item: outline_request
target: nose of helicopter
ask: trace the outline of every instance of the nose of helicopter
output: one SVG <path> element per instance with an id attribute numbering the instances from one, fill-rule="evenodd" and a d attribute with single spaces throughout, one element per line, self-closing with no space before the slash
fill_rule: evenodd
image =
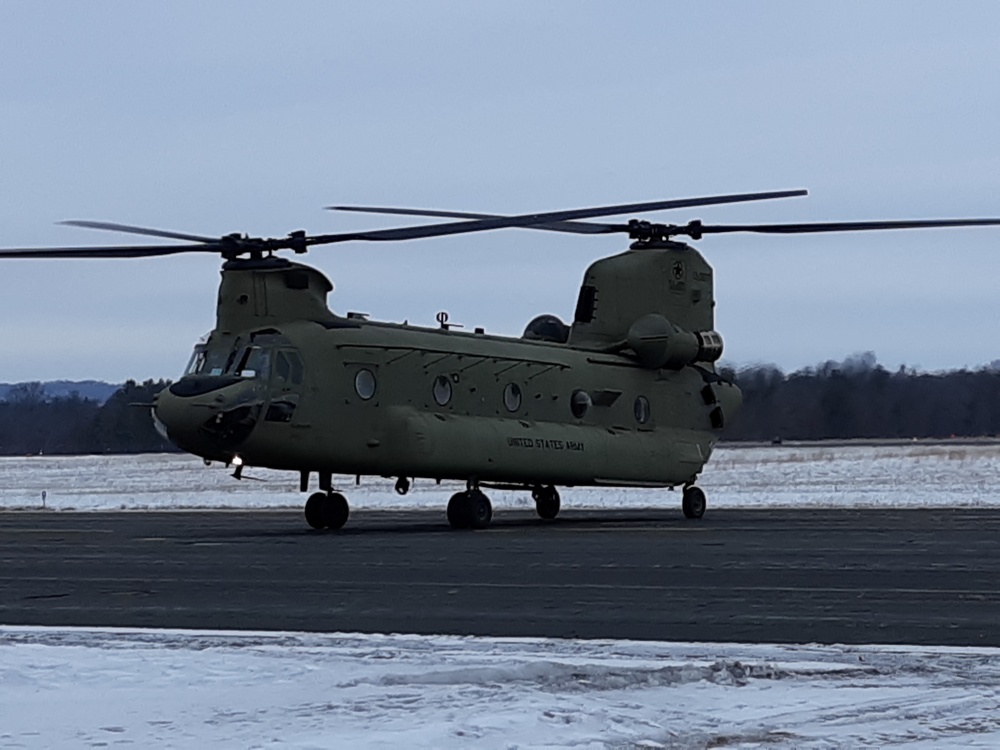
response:
<path id="1" fill-rule="evenodd" d="M 154 401 L 152 410 L 154 425 L 159 434 L 183 450 L 212 460 L 227 460 L 250 435 L 257 423 L 262 402 L 257 398 L 253 384 L 245 380 L 216 378 L 214 382 L 196 382 L 192 379 L 184 378 L 158 394 Z"/>

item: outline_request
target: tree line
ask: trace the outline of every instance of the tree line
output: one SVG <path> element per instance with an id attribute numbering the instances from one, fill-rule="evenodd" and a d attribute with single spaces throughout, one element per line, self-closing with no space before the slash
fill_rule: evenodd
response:
<path id="1" fill-rule="evenodd" d="M 744 407 L 726 426 L 724 439 L 733 441 L 810 440 L 868 438 L 896 439 L 1000 436 L 1000 363 L 976 370 L 923 373 L 904 367 L 890 372 L 877 363 L 872 353 L 863 353 L 841 362 L 828 362 L 787 374 L 773 364 L 721 369 L 722 375 L 735 381 L 744 393 Z M 104 403 L 74 394 L 49 398 L 40 382 L 15 386 L 0 403 L 0 455 L 131 453 L 172 451 L 177 450 L 154 430 L 149 405 L 156 393 L 170 384 L 168 380 L 128 381 Z"/>
<path id="2" fill-rule="evenodd" d="M 171 451 L 176 449 L 156 432 L 150 414 L 150 405 L 156 393 L 169 385 L 167 380 L 147 380 L 141 383 L 129 380 L 103 403 L 74 393 L 64 396 L 48 397 L 42 383 L 28 383 L 14 386 L 0 403 L 0 455 L 136 453 Z"/>
<path id="3" fill-rule="evenodd" d="M 726 370 L 723 374 L 737 382 L 744 394 L 743 408 L 726 428 L 725 439 L 748 441 L 785 439 L 806 440 L 868 438 L 900 439 L 997 436 L 1000 429 L 1000 362 L 975 370 L 964 369 L 938 373 L 922 373 L 906 367 L 891 372 L 879 365 L 870 351 L 838 363 L 833 361 L 787 374 L 777 367 L 766 365 Z"/>

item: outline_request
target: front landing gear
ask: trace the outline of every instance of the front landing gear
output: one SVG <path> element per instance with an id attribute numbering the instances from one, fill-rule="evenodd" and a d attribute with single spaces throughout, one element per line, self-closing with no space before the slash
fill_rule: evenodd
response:
<path id="1" fill-rule="evenodd" d="M 467 491 L 457 493 L 452 496 L 447 507 L 447 520 L 453 529 L 486 529 L 490 524 L 493 512 L 492 506 L 487 496 L 477 488 L 471 488 Z"/>
<path id="2" fill-rule="evenodd" d="M 349 515 L 349 507 L 345 496 L 336 492 L 316 492 L 308 498 L 304 510 L 307 523 L 314 529 L 339 529 L 345 525 Z"/>
<path id="3" fill-rule="evenodd" d="M 686 518 L 693 519 L 701 519 L 705 512 L 707 504 L 705 492 L 698 487 L 692 485 L 684 488 L 682 499 L 682 509 Z"/>

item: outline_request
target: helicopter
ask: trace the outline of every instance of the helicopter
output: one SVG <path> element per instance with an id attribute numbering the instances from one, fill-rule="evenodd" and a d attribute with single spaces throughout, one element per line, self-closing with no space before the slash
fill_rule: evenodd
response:
<path id="1" fill-rule="evenodd" d="M 466 482 L 447 502 L 446 519 L 454 529 L 485 529 L 494 513 L 486 488 L 529 491 L 540 519 L 555 520 L 561 508 L 559 486 L 681 488 L 681 511 L 687 519 L 703 518 L 708 500 L 696 481 L 743 398 L 737 385 L 716 370 L 725 345 L 714 324 L 713 269 L 694 246 L 676 239 L 735 232 L 785 234 L 1000 225 L 1000 218 L 733 225 L 665 224 L 636 219 L 617 224 L 585 221 L 599 217 L 804 196 L 804 189 L 674 199 L 518 215 L 504 215 L 371 206 L 331 206 L 335 210 L 455 219 L 448 222 L 312 236 L 299 229 L 282 238 L 259 238 L 237 233 L 218 238 L 101 221 L 71 220 L 62 224 L 175 240 L 181 244 L 1 249 L 0 258 L 143 258 L 191 252 L 214 253 L 223 258 L 214 329 L 196 345 L 182 376 L 154 397 L 151 416 L 159 433 L 185 452 L 232 467 L 239 480 L 246 465 L 298 472 L 300 492 L 309 493 L 313 474 L 319 488 L 304 501 L 305 522 L 316 530 L 343 528 L 351 512 L 346 495 L 334 486 L 334 475 L 396 477 L 395 490 L 405 496 L 416 479 Z M 400 241 L 516 227 L 579 234 L 626 234 L 632 242 L 626 250 L 595 261 L 586 269 L 571 324 L 550 313 L 533 317 L 520 338 L 459 329 L 440 313 L 437 328 L 372 320 L 362 313 L 335 314 L 326 303 L 332 284 L 321 271 L 279 255 L 283 250 L 302 255 L 312 247 L 350 241 Z"/>

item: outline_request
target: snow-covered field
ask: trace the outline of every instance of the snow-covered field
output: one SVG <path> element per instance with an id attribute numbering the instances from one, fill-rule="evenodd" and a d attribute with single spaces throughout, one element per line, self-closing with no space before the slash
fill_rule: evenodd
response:
<path id="1" fill-rule="evenodd" d="M 1000 747 L 1000 649 L 866 646 L 781 646 L 390 635 L 255 633 L 0 627 L 0 748 L 152 747 L 433 748 L 495 747 L 662 748 Z M 915 445 L 890 446 L 718 448 L 701 482 L 713 507 L 1000 506 L 1000 445 Z M 0 509 L 39 508 L 44 490 L 48 509 L 69 510 L 302 506 L 295 476 L 251 469 L 246 474 L 266 481 L 234 481 L 225 469 L 180 455 L 127 457 L 33 457 L 0 459 Z M 443 507 L 453 488 L 418 481 L 409 496 L 397 497 L 389 480 L 366 480 L 360 488 L 344 477 L 342 484 L 355 508 Z M 678 495 L 663 491 L 570 489 L 562 493 L 565 507 L 646 507 L 679 504 Z M 491 492 L 497 510 L 529 505 L 523 493 Z"/>
<path id="2" fill-rule="evenodd" d="M 1000 649 L 790 646 L 361 635 L 61 629 L 0 627 L 0 746 L 7 748 L 149 747 L 216 748 L 466 748 L 623 747 L 666 748 L 996 747 L 1000 745 Z"/>
<path id="3" fill-rule="evenodd" d="M 699 481 L 708 495 L 709 507 L 812 507 L 1000 505 L 1000 442 L 977 445 L 916 442 L 902 445 L 718 447 Z M 183 508 L 288 508 L 303 506 L 297 474 L 247 467 L 242 481 L 235 480 L 221 463 L 206 467 L 199 458 L 176 454 L 149 454 L 134 456 L 37 456 L 0 458 L 0 509 L 40 508 L 44 491 L 46 507 L 56 510 L 135 510 Z M 335 477 L 354 509 L 444 508 L 460 484 L 417 480 L 404 498 L 393 492 L 393 480 L 364 478 L 358 487 L 351 476 Z M 665 490 L 623 489 L 576 487 L 560 490 L 564 508 L 643 508 L 680 506 L 680 496 Z M 489 491 L 495 509 L 534 507 L 527 493 Z"/>
<path id="4" fill-rule="evenodd" d="M 708 494 L 709 507 L 812 507 L 1000 505 L 1000 442 L 977 445 L 916 443 L 900 445 L 718 447 L 698 482 Z M 58 510 L 127 510 L 197 508 L 274 508 L 301 507 L 304 501 L 295 473 L 246 468 L 244 481 L 237 481 L 219 464 L 206 467 L 198 458 L 174 453 L 131 456 L 33 457 L 0 458 L 0 509 L 39 508 L 45 491 L 46 507 Z M 409 494 L 402 497 L 393 492 L 393 480 L 364 479 L 361 486 L 354 486 L 354 477 L 337 477 L 338 484 L 356 509 L 444 508 L 450 495 L 460 488 L 460 484 L 417 480 Z M 663 490 L 588 488 L 561 489 L 564 508 L 679 507 L 679 494 Z M 495 508 L 533 507 L 528 493 L 489 491 Z"/>

